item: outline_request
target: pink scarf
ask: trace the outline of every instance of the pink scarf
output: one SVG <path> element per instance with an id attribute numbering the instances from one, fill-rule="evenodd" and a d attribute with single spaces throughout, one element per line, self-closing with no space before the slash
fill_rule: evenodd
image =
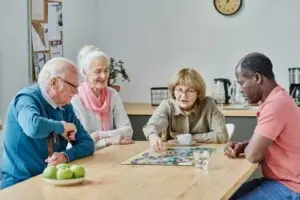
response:
<path id="1" fill-rule="evenodd" d="M 109 116 L 110 100 L 110 96 L 108 91 L 106 87 L 101 90 L 98 99 L 92 90 L 84 80 L 83 82 L 81 82 L 78 88 L 78 94 L 84 106 L 90 110 L 98 113 L 102 121 L 102 130 L 109 130 Z"/>

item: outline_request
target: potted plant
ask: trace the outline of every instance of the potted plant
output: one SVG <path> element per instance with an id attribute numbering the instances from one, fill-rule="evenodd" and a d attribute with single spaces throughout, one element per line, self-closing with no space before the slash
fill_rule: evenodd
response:
<path id="1" fill-rule="evenodd" d="M 130 80 L 125 68 L 123 66 L 124 62 L 120 60 L 118 61 L 117 61 L 112 57 L 110 58 L 109 71 L 109 77 L 108 84 L 109 86 L 114 88 L 118 91 L 120 91 L 120 86 L 118 85 L 113 85 L 116 83 L 117 79 L 117 78 L 121 76 L 123 82 L 126 81 L 130 82 Z"/>

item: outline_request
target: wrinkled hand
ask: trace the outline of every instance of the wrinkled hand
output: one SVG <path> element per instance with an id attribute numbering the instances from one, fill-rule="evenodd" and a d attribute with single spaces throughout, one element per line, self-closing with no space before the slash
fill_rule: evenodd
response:
<path id="1" fill-rule="evenodd" d="M 134 141 L 130 138 L 127 138 L 122 135 L 118 135 L 114 137 L 112 137 L 112 145 L 121 145 L 132 144 L 133 142 Z"/>
<path id="2" fill-rule="evenodd" d="M 67 163 L 68 161 L 64 153 L 60 152 L 61 153 L 55 152 L 52 156 L 47 158 L 45 161 L 47 164 L 48 162 L 48 166 L 52 166 L 50 165 L 56 166 L 58 164 L 63 163 Z"/>
<path id="3" fill-rule="evenodd" d="M 239 142 L 235 142 L 229 141 L 227 145 L 224 150 L 224 154 L 230 158 L 236 158 L 240 156 L 240 155 L 244 153 L 245 147 L 245 145 L 243 143 Z"/>
<path id="4" fill-rule="evenodd" d="M 153 133 L 148 136 L 151 148 L 156 152 L 162 152 L 164 151 L 163 148 L 162 142 L 160 137 L 157 134 Z"/>
<path id="5" fill-rule="evenodd" d="M 130 138 L 123 137 L 121 140 L 120 144 L 123 145 L 132 144 L 135 142 Z"/>
<path id="6" fill-rule="evenodd" d="M 170 139 L 172 140 L 168 140 L 167 143 L 170 144 L 174 145 L 178 144 L 177 141 L 178 140 Z"/>
<path id="7" fill-rule="evenodd" d="M 100 138 L 98 132 L 96 132 L 98 131 L 94 132 L 91 134 L 90 135 L 92 139 L 94 142 L 95 143 L 100 140 Z"/>
<path id="8" fill-rule="evenodd" d="M 75 141 L 75 135 L 77 131 L 76 126 L 72 123 L 63 122 L 64 129 L 64 133 L 62 135 L 66 140 L 70 142 L 71 141 Z"/>
<path id="9" fill-rule="evenodd" d="M 130 138 L 127 138 L 122 135 L 116 135 L 118 136 L 107 138 L 106 137 L 105 143 L 107 146 L 110 145 L 122 145 L 131 144 L 135 142 Z"/>

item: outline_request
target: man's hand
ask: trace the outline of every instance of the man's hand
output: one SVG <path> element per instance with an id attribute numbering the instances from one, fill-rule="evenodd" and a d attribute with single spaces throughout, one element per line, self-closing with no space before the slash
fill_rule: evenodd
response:
<path id="1" fill-rule="evenodd" d="M 245 148 L 248 143 L 249 142 L 245 143 L 239 142 L 235 142 L 230 141 L 227 145 L 224 150 L 224 154 L 230 158 L 236 158 L 240 156 L 240 155 L 244 153 Z"/>
<path id="2" fill-rule="evenodd" d="M 148 137 L 150 144 L 151 148 L 156 152 L 163 152 L 163 147 L 161 139 L 157 134 L 153 133 L 151 133 Z"/>
<path id="3" fill-rule="evenodd" d="M 63 163 L 67 163 L 68 161 L 64 153 L 60 152 L 61 153 L 55 152 L 52 156 L 47 158 L 45 161 L 47 164 L 48 162 L 48 166 L 52 166 L 50 165 L 56 166 L 58 164 Z"/>
<path id="4" fill-rule="evenodd" d="M 74 141 L 75 139 L 75 135 L 77 131 L 76 126 L 72 123 L 63 122 L 64 129 L 64 133 L 61 135 L 68 141 Z"/>

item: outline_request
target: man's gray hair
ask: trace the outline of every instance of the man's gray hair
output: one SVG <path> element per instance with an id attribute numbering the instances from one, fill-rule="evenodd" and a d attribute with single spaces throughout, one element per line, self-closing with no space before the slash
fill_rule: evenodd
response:
<path id="1" fill-rule="evenodd" d="M 84 77 L 84 73 L 83 72 L 90 69 L 92 66 L 92 62 L 96 59 L 101 59 L 105 58 L 107 62 L 107 65 L 109 65 L 109 57 L 97 47 L 92 45 L 86 45 L 88 46 L 84 46 L 80 51 L 78 55 L 77 62 L 79 70 L 82 76 Z"/>
<path id="2" fill-rule="evenodd" d="M 42 89 L 46 89 L 46 88 L 53 77 L 60 77 L 64 79 L 67 72 L 70 66 L 73 66 L 76 70 L 76 67 L 74 63 L 70 60 L 65 58 L 59 57 L 58 57 L 50 59 L 48 62 L 46 62 L 39 74 L 38 79 L 38 84 Z"/>

